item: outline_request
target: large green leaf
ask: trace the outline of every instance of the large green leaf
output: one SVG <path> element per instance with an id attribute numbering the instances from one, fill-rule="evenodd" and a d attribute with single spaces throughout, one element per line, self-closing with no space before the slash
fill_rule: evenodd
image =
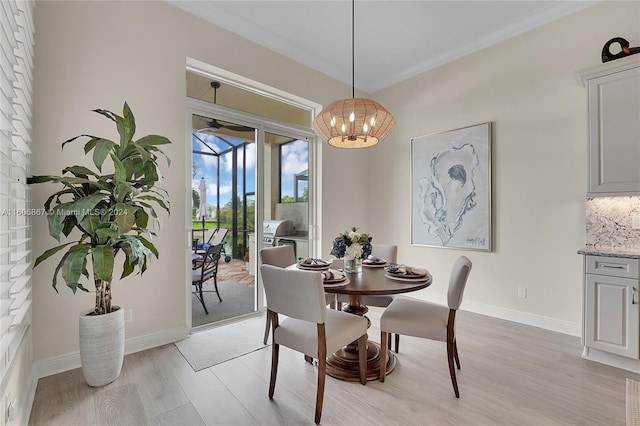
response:
<path id="1" fill-rule="evenodd" d="M 123 265 L 123 271 L 120 278 L 124 278 L 128 276 L 132 273 L 133 273 L 135 265 L 135 262 L 132 262 L 129 255 L 130 251 L 128 244 L 124 250 L 126 256 Z"/>
<path id="2" fill-rule="evenodd" d="M 82 137 L 87 137 L 91 139 L 95 138 L 96 137 L 91 135 L 85 134 L 81 134 L 83 135 L 79 135 L 67 140 L 66 141 L 62 143 L 62 149 L 64 149 L 64 146 L 69 143 L 74 141 Z"/>
<path id="3" fill-rule="evenodd" d="M 73 215 L 66 215 L 63 221 L 63 226 L 62 233 L 67 237 L 68 237 L 78 223 L 75 216 Z"/>
<path id="4" fill-rule="evenodd" d="M 127 179 L 126 170 L 124 166 L 120 160 L 113 154 L 111 154 L 111 158 L 113 162 L 114 166 L 114 177 L 116 184 L 119 183 L 125 182 Z"/>
<path id="5" fill-rule="evenodd" d="M 137 151 L 140 155 L 141 158 L 142 156 L 142 161 L 146 163 L 148 161 L 151 159 L 151 154 L 146 150 L 142 147 L 136 144 L 137 145 L 134 145 Z"/>
<path id="6" fill-rule="evenodd" d="M 136 220 L 135 213 L 138 208 L 132 206 L 128 204 L 122 203 L 114 205 L 112 213 L 114 217 L 116 224 L 121 234 L 128 232 L 134 225 Z"/>
<path id="7" fill-rule="evenodd" d="M 102 109 L 94 109 L 92 111 L 102 115 L 106 117 L 115 122 L 116 121 L 115 116 L 116 118 L 116 115 L 110 111 Z"/>
<path id="8" fill-rule="evenodd" d="M 120 234 L 115 230 L 110 228 L 98 228 L 95 233 L 98 243 L 98 244 L 102 245 L 111 244 L 111 242 L 117 240 Z"/>
<path id="9" fill-rule="evenodd" d="M 120 136 L 120 145 L 124 148 L 132 139 L 133 135 L 135 131 L 135 120 L 131 111 L 127 103 L 125 101 L 123 112 L 124 117 L 121 117 L 114 114 L 115 119 L 118 132 Z"/>
<path id="10" fill-rule="evenodd" d="M 77 218 L 78 222 L 83 222 L 82 221 L 87 214 L 93 214 L 95 206 L 103 199 L 106 196 L 100 193 L 95 193 L 84 197 L 80 198 L 73 202 L 68 205 L 68 208 L 75 217 Z"/>
<path id="11" fill-rule="evenodd" d="M 136 189 L 128 182 L 121 182 L 116 185 L 115 191 L 117 202 L 121 203 L 130 198 L 131 194 L 136 192 Z"/>
<path id="12" fill-rule="evenodd" d="M 92 137 L 84 146 L 84 150 L 85 154 L 88 154 L 91 150 L 95 148 L 96 145 L 98 140 L 102 139 L 103 138 Z"/>
<path id="13" fill-rule="evenodd" d="M 89 215 L 86 215 L 81 222 L 80 225 L 88 234 L 93 235 L 95 234 L 101 223 L 101 219 L 99 214 L 93 214 Z"/>
<path id="14" fill-rule="evenodd" d="M 36 267 L 42 262 L 61 250 L 71 244 L 72 244 L 76 243 L 73 241 L 72 242 L 68 242 L 58 246 L 52 248 L 47 250 L 42 254 L 36 258 L 34 265 L 34 269 Z"/>
<path id="15" fill-rule="evenodd" d="M 100 280 L 110 280 L 112 276 L 115 257 L 114 247 L 107 245 L 100 245 L 93 248 L 93 263 L 94 273 Z"/>
<path id="16" fill-rule="evenodd" d="M 146 228 L 148 224 L 149 215 L 146 213 L 144 209 L 140 208 L 138 210 L 137 208 L 135 215 L 136 219 L 135 221 L 135 225 L 140 228 Z"/>
<path id="17" fill-rule="evenodd" d="M 130 261 L 136 263 L 141 273 L 144 267 L 145 269 L 146 262 L 146 258 L 154 254 L 140 241 L 139 237 L 133 236 L 123 236 L 123 242 L 129 246 L 129 251 Z"/>
<path id="18" fill-rule="evenodd" d="M 137 236 L 138 240 L 150 251 L 154 254 L 157 259 L 159 257 L 159 253 L 156 247 L 149 241 L 143 237 L 141 236 Z"/>
<path id="19" fill-rule="evenodd" d="M 59 242 L 60 234 L 63 229 L 63 223 L 65 218 L 70 211 L 69 206 L 73 203 L 63 203 L 56 206 L 52 209 L 50 214 L 47 216 L 49 228 L 49 234 L 53 237 Z"/>
<path id="20" fill-rule="evenodd" d="M 64 169 L 63 169 L 62 173 L 64 174 L 68 172 L 68 173 L 72 173 L 74 176 L 78 177 L 82 177 L 86 178 L 87 176 L 91 175 L 95 177 L 99 177 L 99 175 L 90 169 L 86 167 L 82 166 L 76 166 L 71 166 Z"/>
<path id="21" fill-rule="evenodd" d="M 62 274 L 67 286 L 75 290 L 81 276 L 82 276 L 86 257 L 90 248 L 90 244 L 83 244 L 72 247 L 67 254 L 62 263 Z"/>
<path id="22" fill-rule="evenodd" d="M 93 159 L 94 163 L 98 169 L 98 170 L 102 170 L 102 166 L 104 161 L 111 151 L 115 144 L 115 143 L 109 140 L 100 138 L 102 139 L 97 140 L 95 147 L 93 151 Z"/>
<path id="23" fill-rule="evenodd" d="M 27 182 L 30 184 L 38 183 L 51 182 L 56 182 L 61 178 L 57 176 L 45 175 L 41 175 L 39 176 L 33 176 L 28 178 Z"/>
<path id="24" fill-rule="evenodd" d="M 159 197 L 157 197 L 150 195 L 143 195 L 136 197 L 136 200 L 147 200 L 152 201 L 156 203 L 166 211 L 169 212 L 169 207 L 167 206 L 166 201 Z"/>
<path id="25" fill-rule="evenodd" d="M 151 146 L 155 146 L 169 144 L 172 142 L 167 138 L 162 136 L 154 135 L 147 135 L 137 140 L 136 143 L 137 144 L 144 147 Z"/>

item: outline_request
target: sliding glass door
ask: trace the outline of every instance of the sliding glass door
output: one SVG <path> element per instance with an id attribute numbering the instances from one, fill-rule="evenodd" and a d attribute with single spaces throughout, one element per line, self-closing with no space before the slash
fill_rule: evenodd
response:
<path id="1" fill-rule="evenodd" d="M 294 246 L 297 257 L 315 256 L 318 202 L 316 188 L 315 164 L 318 148 L 311 130 L 270 121 L 260 117 L 189 99 L 187 113 L 189 125 L 190 150 L 187 154 L 191 163 L 188 184 L 191 188 L 188 230 L 191 242 L 190 255 L 199 251 L 214 240 L 218 233 L 225 232 L 224 253 L 218 265 L 218 285 L 222 303 L 205 285 L 202 299 L 198 294 L 190 295 L 191 320 L 194 327 L 205 323 L 216 322 L 253 313 L 264 308 L 264 295 L 259 277 L 259 252 L 264 246 L 289 244 Z M 271 238 L 266 238 L 263 225 L 267 221 L 274 221 L 283 225 L 281 230 Z M 250 309 L 246 304 L 246 297 L 235 298 L 236 293 L 246 294 L 247 287 L 251 289 Z"/>

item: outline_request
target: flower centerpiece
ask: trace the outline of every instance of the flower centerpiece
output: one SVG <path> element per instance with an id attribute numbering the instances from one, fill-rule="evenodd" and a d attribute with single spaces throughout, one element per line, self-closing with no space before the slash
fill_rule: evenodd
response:
<path id="1" fill-rule="evenodd" d="M 334 239 L 331 254 L 339 258 L 344 258 L 344 273 L 355 273 L 362 272 L 362 260 L 368 257 L 371 253 L 372 248 L 371 243 L 372 237 L 365 233 L 359 233 L 357 227 L 352 227 L 351 230 L 341 233 Z"/>

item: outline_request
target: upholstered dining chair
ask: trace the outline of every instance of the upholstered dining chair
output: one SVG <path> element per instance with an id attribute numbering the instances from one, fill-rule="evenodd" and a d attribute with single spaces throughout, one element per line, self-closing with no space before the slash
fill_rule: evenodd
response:
<path id="1" fill-rule="evenodd" d="M 326 359 L 327 355 L 357 340 L 358 342 L 359 377 L 362 384 L 366 384 L 366 360 L 367 320 L 363 317 L 327 308 L 321 272 L 279 268 L 271 265 L 261 265 L 260 270 L 267 301 L 267 315 L 271 317 L 272 325 L 272 358 L 269 391 L 269 398 L 273 398 L 275 388 L 278 364 L 279 346 L 283 345 L 296 351 L 301 352 L 307 357 L 318 359 L 316 406 L 315 413 L 315 423 L 320 424 L 322 411 L 326 374 Z M 279 313 L 287 317 L 280 322 Z"/>
<path id="2" fill-rule="evenodd" d="M 220 302 L 222 301 L 217 284 L 217 275 L 218 265 L 222 249 L 222 245 L 215 245 L 207 248 L 206 252 L 202 254 L 201 258 L 194 261 L 192 272 L 192 285 L 196 287 L 192 293 L 200 300 L 206 314 L 208 315 L 208 311 L 205 304 L 203 293 L 206 292 L 214 292 L 214 290 L 203 290 L 203 286 L 205 282 L 213 278 L 215 290 Z"/>
<path id="3" fill-rule="evenodd" d="M 293 245 L 284 245 L 282 246 L 266 247 L 260 250 L 260 257 L 261 263 L 282 268 L 289 266 L 296 263 L 295 253 Z M 271 317 L 267 315 L 263 342 L 266 346 L 268 339 L 268 337 L 271 325 Z"/>
<path id="4" fill-rule="evenodd" d="M 293 245 L 282 245 L 284 246 L 265 247 L 260 252 L 260 259 L 262 264 L 266 264 L 283 268 L 294 264 L 297 262 Z M 266 346 L 271 324 L 269 316 L 268 315 L 266 319 L 266 324 L 263 342 Z M 327 293 L 325 297 L 327 305 L 328 304 L 334 301 L 335 296 Z"/>
<path id="5" fill-rule="evenodd" d="M 386 308 L 380 319 L 381 337 L 381 359 L 386 361 L 387 353 L 387 345 L 388 333 L 395 333 L 446 342 L 449 371 L 456 398 L 460 398 L 453 361 L 460 370 L 460 363 L 455 332 L 455 317 L 461 303 L 468 276 L 472 266 L 471 260 L 464 256 L 460 256 L 456 261 L 452 269 L 447 296 L 447 306 L 441 305 L 406 297 L 398 297 Z M 380 369 L 380 382 L 385 380 L 385 369 Z"/>
<path id="6" fill-rule="evenodd" d="M 372 244 L 372 255 L 382 259 L 386 260 L 390 263 L 397 263 L 397 245 L 381 244 Z M 394 296 L 392 295 L 366 295 L 362 297 L 362 303 L 367 306 L 383 307 L 384 308 L 388 306 L 393 300 Z M 338 306 L 348 302 L 348 295 L 337 295 Z M 398 352 L 399 348 L 399 335 L 395 334 L 395 351 Z M 388 348 L 391 349 L 391 338 L 388 341 Z"/>

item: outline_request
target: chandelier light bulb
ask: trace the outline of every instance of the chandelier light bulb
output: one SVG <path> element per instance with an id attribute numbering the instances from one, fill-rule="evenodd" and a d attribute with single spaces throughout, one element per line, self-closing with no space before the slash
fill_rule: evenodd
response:
<path id="1" fill-rule="evenodd" d="M 352 111 L 350 115 L 349 116 L 349 120 L 350 122 L 354 122 L 355 120 L 355 112 Z"/>

